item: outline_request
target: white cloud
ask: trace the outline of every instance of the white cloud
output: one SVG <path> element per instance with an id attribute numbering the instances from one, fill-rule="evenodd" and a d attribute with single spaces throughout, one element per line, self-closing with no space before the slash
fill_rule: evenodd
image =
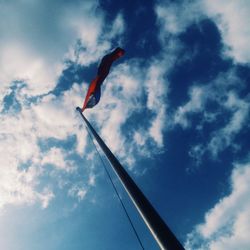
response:
<path id="1" fill-rule="evenodd" d="M 231 183 L 232 190 L 230 194 L 220 199 L 218 203 L 210 210 L 206 213 L 205 222 L 197 226 L 195 230 L 189 235 L 186 244 L 186 249 L 195 249 L 226 250 L 235 250 L 239 249 L 246 250 L 250 248 L 249 229 L 250 231 L 250 186 L 249 182 L 250 174 L 250 165 L 249 162 L 244 164 L 237 164 L 232 172 Z"/>
<path id="2" fill-rule="evenodd" d="M 66 159 L 66 155 L 64 151 L 62 149 L 54 147 L 52 147 L 48 152 L 44 154 L 42 160 L 41 159 L 41 164 L 51 164 L 56 168 L 60 170 L 70 171 L 74 170 L 74 168 L 73 163 Z"/>
<path id="3" fill-rule="evenodd" d="M 190 122 L 188 120 L 187 116 L 190 114 L 199 112 L 203 111 L 204 107 L 204 103 L 206 102 L 206 88 L 204 88 L 197 86 L 193 86 L 189 91 L 189 95 L 190 99 L 187 103 L 182 106 L 179 107 L 174 116 L 174 122 L 175 124 L 179 124 L 184 128 L 186 128 L 190 126 Z"/>
<path id="4" fill-rule="evenodd" d="M 164 131 L 171 126 L 171 122 L 167 118 L 168 99 L 169 89 L 169 82 L 167 76 L 169 72 L 170 72 L 176 61 L 180 48 L 179 43 L 175 43 L 175 39 L 171 39 L 166 42 L 162 41 L 164 50 L 162 54 L 155 58 L 153 58 L 151 63 L 146 71 L 145 78 L 145 84 L 147 96 L 147 107 L 154 115 L 154 119 L 150 120 L 151 125 L 148 132 L 152 139 L 155 141 L 159 148 L 163 147 Z"/>
<path id="5" fill-rule="evenodd" d="M 91 172 L 89 175 L 88 184 L 88 185 L 93 186 L 95 186 L 96 180 L 96 175 L 95 174 Z"/>
<path id="6" fill-rule="evenodd" d="M 122 36 L 125 30 L 125 22 L 122 14 L 119 12 L 111 25 L 106 24 L 103 14 L 99 12 L 98 14 L 98 18 L 93 19 L 92 16 L 87 17 L 82 15 L 78 20 L 75 16 L 70 18 L 74 20 L 70 23 L 70 27 L 78 31 L 77 35 L 78 41 L 76 44 L 70 46 L 65 58 L 83 66 L 87 66 L 101 59 L 103 55 L 111 49 L 111 40 L 116 39 L 114 43 L 121 46 L 122 42 Z"/>
<path id="7" fill-rule="evenodd" d="M 0 47 L 1 54 L 0 55 L 0 63 L 1 69 L 0 78 L 0 82 L 5 86 L 14 80 L 21 80 L 27 82 L 27 88 L 25 88 L 25 92 L 29 94 L 35 95 L 45 93 L 53 89 L 56 85 L 56 80 L 58 76 L 61 71 L 61 67 L 58 62 L 53 64 L 48 67 L 48 61 L 41 55 L 33 51 L 25 45 L 19 44 L 16 42 L 11 43 L 9 41 L 7 44 Z"/>
<path id="8" fill-rule="evenodd" d="M 78 128 L 80 123 L 76 117 L 75 106 L 83 100 L 79 97 L 80 86 L 74 84 L 71 90 L 65 92 L 61 97 L 56 97 L 52 95 L 48 95 L 42 98 L 36 103 L 34 103 L 30 106 L 24 104 L 25 95 L 19 94 L 18 98 L 23 103 L 22 110 L 18 113 L 6 113 L 1 115 L 0 120 L 0 135 L 1 171 L 0 194 L 1 198 L 0 207 L 2 208 L 8 204 L 31 204 L 35 202 L 40 201 L 43 207 L 47 207 L 49 202 L 54 196 L 53 191 L 47 188 L 45 183 L 43 189 L 39 192 L 37 188 L 40 178 L 43 174 L 43 170 L 39 166 L 46 163 L 52 164 L 57 168 L 68 170 L 72 169 L 71 161 L 65 161 L 65 156 L 59 149 L 53 148 L 48 152 L 44 154 L 39 145 L 39 139 L 54 138 L 64 140 L 70 135 L 74 135 L 81 140 L 87 140 Z M 85 144 L 81 144 L 81 151 L 84 151 Z"/>
<path id="9" fill-rule="evenodd" d="M 208 149 L 211 151 L 213 156 L 216 157 L 219 152 L 230 145 L 233 141 L 235 136 L 239 133 L 240 133 L 246 122 L 249 116 L 250 105 L 248 101 L 240 98 L 239 97 L 235 92 L 231 91 L 231 92 L 227 93 L 226 98 L 227 98 L 225 104 L 224 103 L 225 108 L 232 112 L 232 114 L 231 118 L 227 124 L 226 126 L 215 132 L 214 132 L 211 140 L 208 145 Z"/>
<path id="10" fill-rule="evenodd" d="M 201 18 L 200 6 L 200 2 L 198 1 L 192 1 L 189 0 L 185 1 L 178 1 L 178 3 L 173 2 L 169 1 L 162 2 L 156 6 L 156 13 L 160 21 L 165 32 L 170 35 L 177 35 L 180 33 L 185 31 L 188 26 L 195 22 L 198 22 Z"/>
<path id="11" fill-rule="evenodd" d="M 160 23 L 163 29 L 160 33 L 161 39 L 168 38 L 171 36 L 177 36 L 188 28 L 191 24 L 198 24 L 202 20 L 209 18 L 213 20 L 220 31 L 224 47 L 224 55 L 231 57 L 235 60 L 236 63 L 250 63 L 250 51 L 249 47 L 250 39 L 250 31 L 249 27 L 250 19 L 249 14 L 250 8 L 250 4 L 248 0 L 240 0 L 236 1 L 230 0 L 223 0 L 219 1 L 213 0 L 191 1 L 178 1 L 178 3 L 169 1 L 159 2 L 155 9 Z"/>
<path id="12" fill-rule="evenodd" d="M 116 37 L 116 40 L 118 35 L 118 37 L 120 36 L 124 33 L 125 29 L 125 23 L 124 18 L 122 14 L 123 13 L 119 13 L 116 17 L 112 25 L 110 32 L 109 31 L 108 36 L 111 38 Z"/>
<path id="13" fill-rule="evenodd" d="M 156 118 L 152 121 L 151 126 L 149 129 L 149 133 L 152 138 L 156 143 L 159 148 L 163 147 L 163 139 L 164 133 L 163 133 L 167 126 L 166 123 L 166 112 L 165 107 L 166 106 L 162 105 L 163 107 L 160 108 L 157 112 Z"/>
<path id="14" fill-rule="evenodd" d="M 82 123 L 75 109 L 82 101 L 81 93 L 83 88 L 75 83 L 70 90 L 66 91 L 59 97 L 52 95 L 48 95 L 42 98 L 37 104 L 33 104 L 30 109 L 24 110 L 19 114 L 29 121 L 33 121 L 32 122 L 33 129 L 36 134 L 37 138 L 55 138 L 61 140 L 66 140 L 70 136 L 75 135 L 77 140 L 76 150 L 80 155 L 83 154 L 87 144 L 87 134 L 85 130 L 79 130 L 79 126 L 80 128 Z"/>
<path id="15" fill-rule="evenodd" d="M 202 158 L 206 150 L 206 149 L 202 144 L 198 144 L 196 145 L 191 147 L 191 148 L 188 153 L 190 157 L 194 159 L 197 167 L 198 166 L 202 163 Z M 190 171 L 194 170 L 191 168 L 186 169 L 189 171 Z"/>
<path id="16" fill-rule="evenodd" d="M 147 107 L 152 110 L 156 110 L 162 105 L 165 95 L 166 97 L 167 92 L 167 88 L 168 82 L 164 79 L 164 75 L 166 72 L 166 68 L 161 66 L 162 61 L 153 61 L 148 70 L 147 69 L 146 80 L 147 101 Z"/>
<path id="17" fill-rule="evenodd" d="M 44 207 L 44 209 L 48 207 L 49 203 L 55 196 L 54 194 L 49 188 L 45 188 L 42 193 L 41 193 L 37 196 L 40 198 L 42 206 L 43 209 Z"/>
<path id="18" fill-rule="evenodd" d="M 198 132 L 202 133 L 205 124 L 210 123 L 211 125 L 216 124 L 218 120 L 224 117 L 225 113 L 229 114 L 228 122 L 221 126 L 215 126 L 209 136 L 210 137 L 207 145 L 202 145 L 199 143 L 191 148 L 189 155 L 195 159 L 199 166 L 205 152 L 209 152 L 215 160 L 219 153 L 230 146 L 234 149 L 238 149 L 238 145 L 234 143 L 234 139 L 242 130 L 246 126 L 250 108 L 248 97 L 240 97 L 234 86 L 240 87 L 241 85 L 240 80 L 233 69 L 228 71 L 228 72 L 221 74 L 208 85 L 193 85 L 189 91 L 189 100 L 181 106 L 179 106 L 173 116 L 174 118 L 174 125 L 178 124 L 182 126 L 183 129 L 187 129 L 194 125 Z M 192 115 L 199 114 L 200 116 L 198 123 L 192 123 Z M 218 107 L 214 110 L 210 110 L 206 107 L 212 103 Z"/>
<path id="19" fill-rule="evenodd" d="M 250 18 L 249 14 L 250 8 L 250 2 L 246 0 L 240 0 L 236 1 L 230 0 L 231 1 L 223 0 L 219 1 L 213 0 L 203 0 L 203 9 L 206 14 L 211 18 L 212 18 L 218 27 L 222 35 L 222 38 L 225 45 L 225 51 L 226 55 L 231 56 L 236 62 L 243 63 L 250 63 L 250 50 L 249 46 L 250 42 L 250 27 L 249 29 Z"/>
<path id="20" fill-rule="evenodd" d="M 85 197 L 87 193 L 87 189 L 82 185 L 78 184 L 74 185 L 70 188 L 72 189 L 69 189 L 68 194 L 69 196 L 78 198 L 78 201 L 82 201 Z"/>
<path id="21" fill-rule="evenodd" d="M 140 131 L 139 133 L 139 131 L 135 131 L 133 138 L 135 141 L 137 145 L 142 146 L 145 144 L 146 140 L 145 140 L 144 131 Z"/>
<path id="22" fill-rule="evenodd" d="M 6 155 L 6 159 L 1 160 L 0 189 L 1 198 L 0 199 L 0 209 L 3 209 L 7 204 L 18 205 L 28 204 L 32 204 L 36 202 L 40 202 L 44 208 L 48 205 L 49 200 L 53 197 L 53 192 L 46 187 L 41 192 L 37 192 L 35 188 L 39 180 L 40 170 L 35 167 L 31 167 L 26 170 L 21 170 L 16 167 L 14 162 L 9 163 L 8 161 L 12 160 L 10 155 Z M 4 165 L 7 163 L 9 165 Z"/>

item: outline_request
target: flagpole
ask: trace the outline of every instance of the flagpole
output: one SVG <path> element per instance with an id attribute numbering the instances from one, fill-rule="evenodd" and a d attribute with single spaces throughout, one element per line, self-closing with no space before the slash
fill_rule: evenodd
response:
<path id="1" fill-rule="evenodd" d="M 101 138 L 82 113 L 81 108 L 77 107 L 76 110 L 78 111 L 96 140 L 110 162 L 113 169 L 119 178 L 121 182 L 134 204 L 145 223 L 161 249 L 168 250 L 184 250 L 184 248 L 172 232 L 168 227 L 160 216 L 143 193 L 129 175 Z"/>

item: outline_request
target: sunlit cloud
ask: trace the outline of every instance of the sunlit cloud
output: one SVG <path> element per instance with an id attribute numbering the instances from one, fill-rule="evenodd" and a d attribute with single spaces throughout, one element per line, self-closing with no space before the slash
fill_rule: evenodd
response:
<path id="1" fill-rule="evenodd" d="M 216 126 L 212 132 L 210 132 L 210 139 L 207 145 L 198 144 L 193 146 L 188 154 L 200 163 L 205 152 L 209 152 L 212 157 L 216 159 L 219 153 L 228 147 L 237 148 L 237 143 L 234 143 L 234 139 L 242 130 L 246 126 L 249 115 L 249 110 L 250 108 L 247 95 L 245 98 L 240 98 L 234 86 L 239 86 L 239 79 L 234 70 L 218 76 L 214 81 L 207 85 L 195 85 L 190 88 L 189 93 L 189 101 L 183 105 L 178 107 L 174 115 L 174 124 L 179 125 L 184 129 L 192 128 L 190 126 L 195 126 L 198 132 L 203 130 L 204 126 L 207 124 L 214 124 L 228 113 L 230 117 L 223 127 Z M 215 104 L 218 108 L 212 111 L 208 107 L 209 103 Z M 193 116 L 200 115 L 201 119 L 194 124 Z"/>
<path id="2" fill-rule="evenodd" d="M 206 213 L 205 219 L 204 223 L 198 225 L 188 237 L 186 244 L 186 249 L 209 249 L 211 250 L 236 249 L 248 250 L 250 242 L 248 235 L 250 227 L 249 219 L 250 215 L 249 211 L 250 207 L 249 192 L 250 192 L 249 181 L 250 169 L 249 162 L 242 164 L 236 164 L 231 176 L 231 193 L 227 196 L 221 198 L 213 208 Z"/>
<path id="3" fill-rule="evenodd" d="M 203 7 L 204 11 L 209 17 L 213 19 L 220 31 L 224 44 L 224 51 L 225 55 L 232 57 L 236 62 L 243 63 L 250 63 L 250 52 L 249 48 L 250 36 L 250 30 L 248 24 L 250 21 L 249 13 L 250 9 L 250 3 L 244 0 L 234 1 L 226 1 L 224 0 L 219 2 L 212 0 L 203 0 Z"/>
<path id="4" fill-rule="evenodd" d="M 248 2 L 244 0 L 234 1 L 228 1 L 224 0 L 219 2 L 212 0 L 205 0 L 201 1 L 180 1 L 177 3 L 169 1 L 165 1 L 164 3 L 159 3 L 156 8 L 156 12 L 163 27 L 165 32 L 167 32 L 169 36 L 175 36 L 185 31 L 190 25 L 194 24 L 199 25 L 200 21 L 208 18 L 214 21 L 220 32 L 224 46 L 223 54 L 234 59 L 236 63 L 249 63 L 249 48 L 250 32 L 248 27 L 250 6 Z"/>

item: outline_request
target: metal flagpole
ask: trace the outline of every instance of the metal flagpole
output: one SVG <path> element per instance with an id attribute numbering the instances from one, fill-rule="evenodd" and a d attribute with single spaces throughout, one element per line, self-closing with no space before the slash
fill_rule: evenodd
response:
<path id="1" fill-rule="evenodd" d="M 168 250 L 184 250 L 184 248 L 172 232 L 168 227 L 160 216 L 148 200 L 120 163 L 100 137 L 82 113 L 81 108 L 77 107 L 76 109 L 80 114 L 101 148 L 110 162 L 113 169 L 119 178 L 121 182 L 134 204 L 147 226 L 160 247 L 161 249 Z"/>

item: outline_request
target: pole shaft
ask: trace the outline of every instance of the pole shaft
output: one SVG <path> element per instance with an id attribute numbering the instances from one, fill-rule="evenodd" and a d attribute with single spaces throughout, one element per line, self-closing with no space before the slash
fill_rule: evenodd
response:
<path id="1" fill-rule="evenodd" d="M 161 249 L 168 250 L 185 250 L 181 244 L 165 223 L 163 220 L 139 188 L 129 175 L 124 168 L 113 154 L 94 129 L 82 113 L 81 109 L 77 106 L 77 111 L 78 111 L 98 143 L 109 160 L 113 169 L 119 178 L 122 184 L 129 195 L 134 204 L 153 236 L 157 242 Z"/>

